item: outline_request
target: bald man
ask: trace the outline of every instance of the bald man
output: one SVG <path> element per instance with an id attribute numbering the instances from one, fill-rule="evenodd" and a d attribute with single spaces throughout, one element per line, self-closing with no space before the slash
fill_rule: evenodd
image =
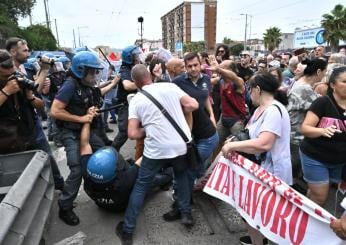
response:
<path id="1" fill-rule="evenodd" d="M 172 58 L 167 62 L 166 67 L 168 71 L 170 78 L 171 81 L 176 77 L 181 74 L 185 72 L 185 68 L 184 61 L 182 59 L 176 58 Z"/>

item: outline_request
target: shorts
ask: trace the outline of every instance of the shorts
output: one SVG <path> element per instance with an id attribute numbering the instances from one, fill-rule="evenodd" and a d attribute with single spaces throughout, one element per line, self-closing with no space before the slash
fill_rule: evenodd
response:
<path id="1" fill-rule="evenodd" d="M 344 165 L 345 164 L 331 165 L 327 164 L 314 159 L 310 157 L 305 154 L 299 149 L 299 153 L 303 172 L 304 176 L 304 180 L 309 184 L 328 184 L 331 182 L 336 183 L 340 183 L 341 181 L 342 173 L 342 169 Z"/>

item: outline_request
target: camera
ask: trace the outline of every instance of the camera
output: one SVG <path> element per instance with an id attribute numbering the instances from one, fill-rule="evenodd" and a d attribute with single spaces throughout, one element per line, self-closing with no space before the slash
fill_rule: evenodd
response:
<path id="1" fill-rule="evenodd" d="M 51 58 L 47 56 L 39 56 L 36 58 L 38 58 L 40 62 L 51 65 L 52 66 L 54 65 L 55 61 L 55 59 L 53 58 Z"/>
<path id="2" fill-rule="evenodd" d="M 36 81 L 33 81 L 25 77 L 25 75 L 17 71 L 12 75 L 9 80 L 16 79 L 19 85 L 20 86 L 26 89 L 33 90 L 35 90 L 38 86 L 39 85 L 34 82 Z"/>

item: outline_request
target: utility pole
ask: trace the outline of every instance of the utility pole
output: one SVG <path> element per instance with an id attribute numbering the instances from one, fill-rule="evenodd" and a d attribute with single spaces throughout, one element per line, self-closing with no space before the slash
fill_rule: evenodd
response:
<path id="1" fill-rule="evenodd" d="M 76 43 L 75 32 L 73 28 L 73 43 L 75 49 L 76 47 Z"/>
<path id="2" fill-rule="evenodd" d="M 45 11 L 46 19 L 46 24 L 48 29 L 50 29 L 50 20 L 48 8 L 48 0 L 43 0 L 44 2 Z"/>
<path id="3" fill-rule="evenodd" d="M 246 19 L 245 17 L 245 28 L 244 43 L 244 52 L 246 50 L 247 44 L 247 18 L 248 14 L 246 12 L 245 14 L 241 14 L 241 15 L 245 15 Z"/>
<path id="4" fill-rule="evenodd" d="M 54 19 L 55 23 L 56 34 L 58 47 L 60 47 L 59 40 L 58 32 L 57 23 L 56 19 Z"/>

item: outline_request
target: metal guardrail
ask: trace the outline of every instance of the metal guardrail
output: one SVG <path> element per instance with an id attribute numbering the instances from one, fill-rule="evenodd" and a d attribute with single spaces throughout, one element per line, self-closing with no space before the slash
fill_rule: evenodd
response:
<path id="1" fill-rule="evenodd" d="M 49 159 L 47 154 L 42 151 L 29 151 L 25 152 L 6 155 L 0 155 L 0 195 L 6 195 L 0 204 L 0 244 L 3 245 L 31 244 L 39 244 L 43 233 L 44 227 L 48 217 L 53 200 L 54 194 L 54 187 Z"/>

